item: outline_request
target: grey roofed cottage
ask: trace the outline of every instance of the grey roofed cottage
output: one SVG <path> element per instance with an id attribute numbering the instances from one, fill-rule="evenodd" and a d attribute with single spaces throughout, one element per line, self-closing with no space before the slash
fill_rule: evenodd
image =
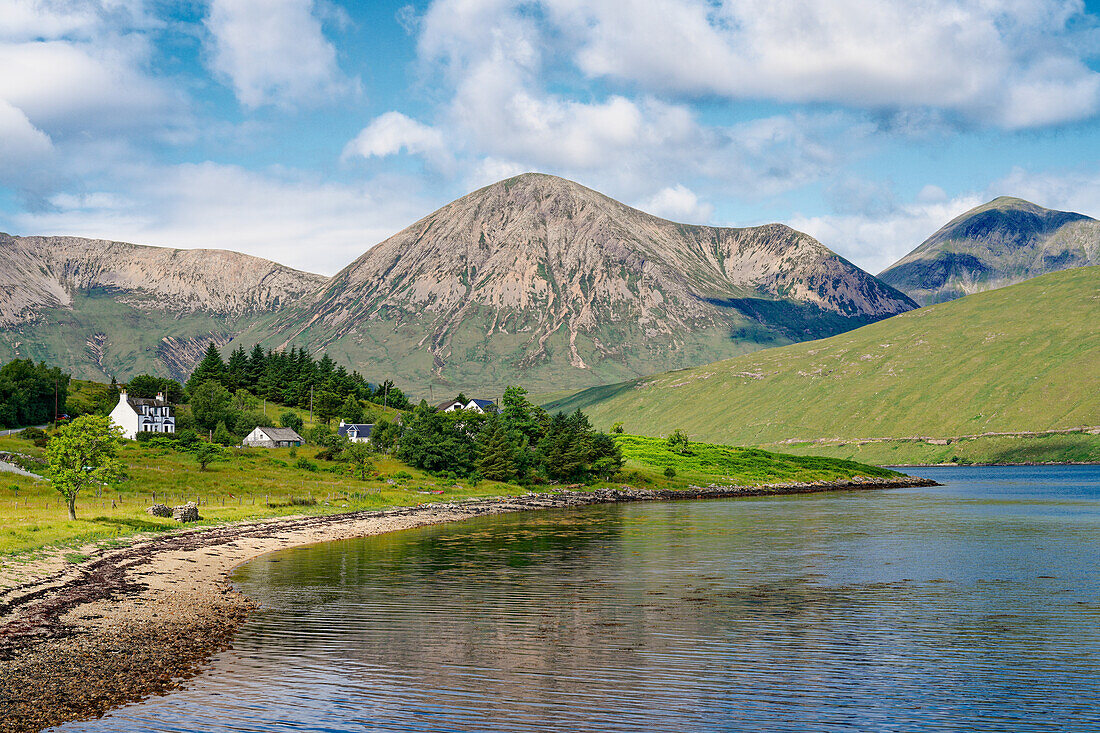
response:
<path id="1" fill-rule="evenodd" d="M 241 443 L 246 446 L 271 448 L 292 447 L 298 447 L 304 444 L 304 440 L 296 431 L 290 428 L 278 428 L 257 426 Z"/>
<path id="2" fill-rule="evenodd" d="M 347 437 L 351 442 L 365 442 L 369 440 L 373 428 L 373 424 L 353 424 L 341 422 L 338 428 L 338 435 Z"/>

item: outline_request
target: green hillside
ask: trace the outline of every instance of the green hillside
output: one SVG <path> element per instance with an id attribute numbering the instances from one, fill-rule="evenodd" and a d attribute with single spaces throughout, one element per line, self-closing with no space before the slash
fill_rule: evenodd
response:
<path id="1" fill-rule="evenodd" d="M 628 432 L 661 435 L 680 427 L 695 439 L 743 445 L 756 445 L 796 440 L 968 435 L 1100 425 L 1100 267 L 1085 267 L 1053 273 L 1012 286 L 913 311 L 831 338 L 762 351 L 712 364 L 585 390 L 548 403 L 549 410 L 582 408 L 600 428 L 622 420 Z M 847 451 L 828 451 L 828 455 L 848 455 Z"/>

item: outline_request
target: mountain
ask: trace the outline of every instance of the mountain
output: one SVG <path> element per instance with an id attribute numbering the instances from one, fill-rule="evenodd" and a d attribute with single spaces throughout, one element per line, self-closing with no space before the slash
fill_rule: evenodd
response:
<path id="1" fill-rule="evenodd" d="M 622 420 L 626 431 L 660 436 L 680 427 L 699 440 L 740 445 L 754 445 L 793 440 L 972 435 L 988 432 L 1032 431 L 1100 425 L 1100 330 L 1096 327 L 1100 305 L 1100 267 L 1083 267 L 1041 276 L 1022 283 L 919 309 L 832 338 L 773 349 L 712 364 L 586 390 L 547 405 L 551 410 L 582 408 L 600 428 Z"/>
<path id="2" fill-rule="evenodd" d="M 294 270 L 264 259 L 222 250 L 180 250 L 72 237 L 15 237 L 0 233 L 0 362 L 16 357 L 43 359 L 85 378 L 125 377 L 144 371 L 180 377 L 187 375 L 210 340 L 226 344 L 234 335 L 315 292 L 328 278 Z"/>
<path id="3" fill-rule="evenodd" d="M 1081 214 L 1047 209 L 1017 198 L 1001 197 L 967 212 L 952 220 L 914 250 L 879 275 L 880 279 L 907 294 L 922 305 L 947 301 L 968 294 L 1005 286 L 1047 273 L 1079 266 L 1100 264 L 1100 222 Z"/>
<path id="4" fill-rule="evenodd" d="M 388 373 L 417 388 L 440 383 L 442 395 L 460 389 L 491 395 L 513 382 L 544 390 L 604 383 L 674 367 L 698 364 L 770 346 L 834 334 L 915 308 L 915 303 L 802 233 L 778 224 L 747 228 L 725 228 L 679 224 L 646 214 L 573 182 L 547 175 L 526 174 L 493 184 L 452 202 L 366 252 L 326 283 L 315 300 L 278 321 L 274 335 L 252 334 L 270 346 L 300 345 L 324 351 L 368 374 Z"/>

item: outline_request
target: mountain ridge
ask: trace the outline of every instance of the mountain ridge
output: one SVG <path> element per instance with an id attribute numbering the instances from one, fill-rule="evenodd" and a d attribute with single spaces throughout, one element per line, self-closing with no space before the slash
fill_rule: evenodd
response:
<path id="1" fill-rule="evenodd" d="M 1001 196 L 955 217 L 913 250 L 878 275 L 881 280 L 906 293 L 920 304 L 926 305 L 1012 284 L 1040 275 L 1072 267 L 1100 264 L 1100 221 L 1079 213 L 1048 209 L 1020 198 Z"/>
<path id="2" fill-rule="evenodd" d="M 507 361 L 515 381 L 597 383 L 607 377 L 644 373 L 645 366 L 697 362 L 710 353 L 734 354 L 761 343 L 784 343 L 847 328 L 911 309 L 916 304 L 800 232 L 779 223 L 739 229 L 681 224 L 647 214 L 574 182 L 544 174 L 528 173 L 483 187 L 444 206 L 367 251 L 327 282 L 310 308 L 279 320 L 271 346 L 295 344 L 361 354 L 355 343 L 387 344 L 386 355 L 408 365 L 421 382 L 502 387 L 501 377 L 476 365 Z M 422 338 L 398 337 L 414 321 L 421 324 Z M 568 362 L 569 369 L 545 368 L 546 361 Z"/>

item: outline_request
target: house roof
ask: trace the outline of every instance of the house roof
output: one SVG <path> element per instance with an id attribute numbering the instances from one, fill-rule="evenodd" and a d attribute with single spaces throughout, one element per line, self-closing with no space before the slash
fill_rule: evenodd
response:
<path id="1" fill-rule="evenodd" d="M 370 437 L 373 428 L 373 424 L 343 424 L 338 429 L 338 434 L 345 437 L 353 427 L 358 437 Z"/>
<path id="2" fill-rule="evenodd" d="M 262 426 L 257 428 L 266 435 L 270 439 L 274 441 L 297 441 L 301 442 L 303 440 L 299 434 L 292 428 L 261 427 Z"/>
<path id="3" fill-rule="evenodd" d="M 475 404 L 482 409 L 490 407 L 495 407 L 495 402 L 492 400 L 479 399 L 475 398 L 469 401 Z"/>
<path id="4" fill-rule="evenodd" d="M 127 396 L 127 401 L 131 407 L 136 408 L 140 406 L 157 407 L 170 407 L 169 403 L 163 400 L 159 400 L 150 398 L 138 398 Z"/>
<path id="5" fill-rule="evenodd" d="M 464 403 L 460 402 L 457 400 L 449 400 L 439 403 L 435 408 L 436 412 L 444 411 L 449 408 L 456 405 L 460 407 L 464 407 Z"/>

